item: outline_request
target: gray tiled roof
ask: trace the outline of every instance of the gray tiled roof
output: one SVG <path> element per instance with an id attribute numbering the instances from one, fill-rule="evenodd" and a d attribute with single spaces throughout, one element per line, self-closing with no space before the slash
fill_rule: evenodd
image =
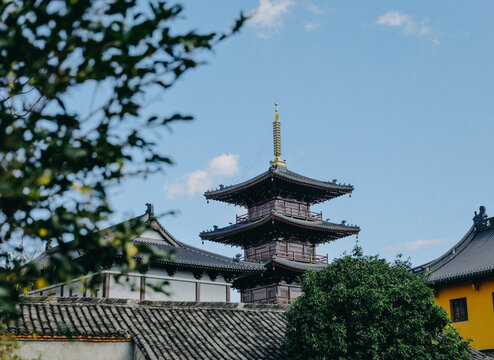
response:
<path id="1" fill-rule="evenodd" d="M 487 354 L 488 353 L 484 353 L 470 347 L 468 349 L 470 355 L 469 359 L 472 360 L 491 360 L 494 359 Z"/>
<path id="2" fill-rule="evenodd" d="M 305 271 L 310 270 L 319 271 L 327 267 L 329 265 L 325 263 L 310 263 L 295 261 L 287 259 L 277 256 L 273 256 L 272 259 L 264 263 L 266 267 L 273 263 L 281 265 L 281 266 L 296 270 Z"/>
<path id="3" fill-rule="evenodd" d="M 414 272 L 423 272 L 429 275 L 429 280 L 434 283 L 439 283 L 481 276 L 488 274 L 494 273 L 494 226 L 485 227 L 479 230 L 473 225 L 465 236 L 447 252 L 437 259 L 413 269 Z"/>
<path id="4" fill-rule="evenodd" d="M 290 225 L 300 227 L 328 232 L 333 232 L 347 234 L 343 236 L 353 234 L 357 234 L 361 229 L 357 226 L 351 225 L 337 224 L 322 220 L 310 221 L 298 219 L 284 215 L 281 213 L 273 210 L 271 213 L 251 222 L 241 223 L 234 224 L 226 227 L 208 231 L 204 231 L 200 233 L 200 236 L 205 239 L 209 239 L 218 236 L 232 235 L 245 230 L 256 227 L 273 220 L 280 221 Z"/>
<path id="5" fill-rule="evenodd" d="M 264 267 L 261 264 L 239 260 L 217 254 L 203 250 L 181 242 L 177 242 L 182 246 L 178 248 L 172 246 L 164 242 L 152 242 L 146 241 L 146 243 L 157 247 L 167 251 L 173 251 L 171 260 L 161 260 L 158 262 L 184 266 L 209 269 L 215 269 L 241 271 L 263 271 Z M 143 242 L 138 238 L 132 242 L 138 243 Z"/>
<path id="6" fill-rule="evenodd" d="M 158 260 L 159 263 L 166 263 L 183 266 L 208 269 L 229 270 L 245 272 L 256 271 L 263 271 L 264 269 L 260 264 L 238 260 L 210 252 L 203 250 L 179 241 L 170 234 L 158 220 L 152 220 L 154 228 L 161 231 L 164 236 L 164 240 L 144 240 L 141 236 L 131 241 L 138 243 L 145 243 L 149 245 L 155 246 L 164 250 L 173 250 L 171 259 Z M 142 218 L 145 221 L 149 221 L 145 214 Z"/>
<path id="7" fill-rule="evenodd" d="M 250 188 L 270 178 L 275 177 L 300 186 L 317 189 L 333 193 L 329 198 L 333 198 L 345 194 L 351 193 L 355 188 L 349 184 L 342 184 L 334 182 L 324 181 L 310 178 L 291 171 L 284 166 L 272 166 L 265 172 L 251 179 L 235 185 L 227 186 L 212 190 L 206 191 L 204 195 L 208 199 L 212 199 L 229 202 L 227 195 L 242 191 Z M 314 203 L 326 200 L 326 198 L 318 200 L 314 198 Z"/>
<path id="8" fill-rule="evenodd" d="M 152 219 L 152 226 L 162 234 L 163 240 L 155 239 L 149 239 L 141 237 L 131 240 L 137 244 L 142 243 L 168 251 L 173 251 L 171 259 L 156 260 L 155 263 L 160 264 L 170 264 L 185 267 L 231 271 L 236 272 L 242 272 L 263 271 L 264 267 L 260 264 L 238 260 L 203 250 L 179 241 L 168 232 L 158 220 Z M 56 248 L 52 248 L 39 255 L 33 262 L 43 265 L 47 262 L 47 258 L 52 252 L 56 251 Z M 145 214 L 135 218 L 145 222 L 149 221 L 149 215 Z M 74 252 L 72 255 L 74 259 L 80 258 L 81 254 Z"/>
<path id="9" fill-rule="evenodd" d="M 50 336 L 65 335 L 69 332 L 72 336 L 89 337 L 116 337 L 129 336 L 141 352 L 145 360 L 172 359 L 234 359 L 243 360 L 280 359 L 280 345 L 286 328 L 283 313 L 288 307 L 280 305 L 261 305 L 230 303 L 156 302 L 116 299 L 37 297 L 25 299 L 18 307 L 22 315 L 20 319 L 8 325 L 8 332 L 17 335 L 30 335 L 35 334 L 47 340 Z M 470 360 L 493 360 L 489 357 L 470 348 Z"/>
<path id="10" fill-rule="evenodd" d="M 22 317 L 15 323 L 9 324 L 8 331 L 19 336 L 34 333 L 40 336 L 51 336 L 60 334 L 60 329 L 67 329 L 72 335 L 93 336 L 130 336 L 147 360 L 168 359 L 232 359 L 249 360 L 278 358 L 280 345 L 285 329 L 283 313 L 286 307 L 279 305 L 256 305 L 232 303 L 207 303 L 159 302 L 113 299 L 40 297 L 27 299 L 20 306 Z"/>

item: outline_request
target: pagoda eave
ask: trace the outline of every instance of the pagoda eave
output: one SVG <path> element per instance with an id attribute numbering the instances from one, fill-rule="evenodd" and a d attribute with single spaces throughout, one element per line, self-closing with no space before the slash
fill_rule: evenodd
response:
<path id="1" fill-rule="evenodd" d="M 233 284 L 233 288 L 240 290 L 243 290 L 251 287 L 255 285 L 268 285 L 281 280 L 290 283 L 298 282 L 302 274 L 309 270 L 320 271 L 326 268 L 327 264 L 321 265 L 311 264 L 280 258 L 282 257 L 273 256 L 273 258 L 263 263 L 266 270 L 262 274 L 256 273 L 246 274 L 243 276 L 236 279 Z"/>
<path id="2" fill-rule="evenodd" d="M 205 192 L 204 195 L 208 200 L 215 200 L 242 206 L 249 206 L 257 203 L 263 200 L 267 195 L 271 196 L 292 197 L 311 204 L 314 204 L 330 200 L 343 195 L 352 193 L 354 189 L 353 185 L 345 184 L 339 184 L 335 182 L 328 182 L 312 179 L 287 170 L 284 167 L 276 166 L 270 168 L 268 171 L 254 178 L 239 184 Z"/>
<path id="3" fill-rule="evenodd" d="M 350 226 L 342 224 L 336 224 L 325 221 L 311 221 L 296 219 L 274 212 L 269 215 L 251 222 L 236 224 L 223 228 L 200 233 L 201 240 L 208 240 L 231 245 L 244 246 L 252 245 L 267 239 L 278 236 L 282 237 L 295 234 L 306 241 L 316 244 L 330 241 L 352 235 L 357 235 L 361 229 L 357 226 Z"/>

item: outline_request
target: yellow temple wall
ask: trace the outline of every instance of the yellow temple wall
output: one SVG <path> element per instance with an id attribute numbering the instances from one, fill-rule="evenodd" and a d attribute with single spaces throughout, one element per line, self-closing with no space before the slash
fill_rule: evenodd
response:
<path id="1" fill-rule="evenodd" d="M 482 280 L 473 284 L 467 281 L 462 283 L 446 285 L 437 289 L 436 294 L 436 300 L 439 305 L 445 309 L 451 320 L 452 318 L 450 300 L 466 297 L 467 303 L 468 321 L 453 322 L 453 326 L 458 330 L 461 336 L 465 339 L 471 338 L 473 340 L 469 345 L 478 350 L 494 349 L 494 278 Z"/>

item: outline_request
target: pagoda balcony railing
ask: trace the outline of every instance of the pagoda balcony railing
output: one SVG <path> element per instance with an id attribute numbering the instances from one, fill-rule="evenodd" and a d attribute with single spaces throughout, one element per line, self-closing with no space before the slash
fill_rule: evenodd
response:
<path id="1" fill-rule="evenodd" d="M 274 208 L 267 209 L 263 209 L 255 212 L 254 214 L 250 215 L 248 213 L 240 215 L 236 215 L 236 224 L 250 222 L 271 214 L 272 210 L 273 210 L 286 216 L 298 219 L 309 221 L 322 221 L 323 217 L 322 212 L 316 212 L 308 211 L 296 210 L 292 208 L 287 208 L 279 206 L 275 206 Z"/>
<path id="2" fill-rule="evenodd" d="M 259 262 L 271 259 L 275 255 L 282 258 L 294 261 L 302 262 L 307 263 L 321 263 L 328 264 L 328 255 L 321 255 L 309 254 L 292 251 L 286 251 L 279 249 L 275 250 L 255 253 L 256 254 L 249 255 L 244 258 L 245 261 L 255 262 Z"/>
<path id="3" fill-rule="evenodd" d="M 287 305 L 291 304 L 294 299 L 291 299 L 287 297 L 277 296 L 273 297 L 272 297 L 260 299 L 252 301 L 252 303 L 265 304 L 276 304 Z"/>

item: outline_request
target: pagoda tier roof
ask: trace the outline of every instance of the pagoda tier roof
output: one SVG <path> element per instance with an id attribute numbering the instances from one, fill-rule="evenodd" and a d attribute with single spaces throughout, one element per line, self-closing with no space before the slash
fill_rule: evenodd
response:
<path id="1" fill-rule="evenodd" d="M 476 278 L 487 276 L 494 276 L 494 218 L 486 218 L 471 227 L 463 238 L 448 251 L 440 257 L 430 262 L 412 269 L 412 273 L 422 273 L 429 276 L 429 280 L 434 284 L 439 284 L 459 281 L 472 280 Z"/>
<path id="2" fill-rule="evenodd" d="M 304 272 L 308 270 L 319 271 L 324 269 L 329 265 L 326 263 L 315 263 L 317 264 L 290 260 L 279 256 L 274 255 L 269 261 L 265 262 L 265 267 L 272 266 L 283 268 L 283 269 L 298 272 Z"/>
<path id="3" fill-rule="evenodd" d="M 345 184 L 340 184 L 335 181 L 329 182 L 313 179 L 288 170 L 285 166 L 271 166 L 267 171 L 249 180 L 235 185 L 223 187 L 222 185 L 219 189 L 206 191 L 204 195 L 208 199 L 216 200 L 243 206 L 250 206 L 266 200 L 267 197 L 280 196 L 295 198 L 295 199 L 313 204 L 329 200 L 345 194 L 351 194 L 354 189 L 353 185 Z"/>
<path id="4" fill-rule="evenodd" d="M 326 268 L 329 264 L 316 264 L 290 260 L 279 256 L 274 255 L 269 259 L 260 263 L 266 270 L 262 273 L 246 273 L 242 276 L 234 280 L 233 287 L 240 290 L 244 290 L 258 286 L 263 286 L 268 285 L 282 281 L 289 283 L 299 283 L 301 274 L 309 270 L 320 271 Z"/>
<path id="5" fill-rule="evenodd" d="M 319 220 L 304 220 L 292 218 L 275 211 L 252 222 L 234 224 L 227 227 L 201 232 L 200 237 L 204 240 L 210 240 L 231 245 L 244 246 L 252 245 L 266 241 L 272 240 L 274 236 L 293 235 L 312 243 L 320 243 L 330 241 L 352 235 L 358 234 L 360 230 L 358 226 L 333 223 Z"/>

